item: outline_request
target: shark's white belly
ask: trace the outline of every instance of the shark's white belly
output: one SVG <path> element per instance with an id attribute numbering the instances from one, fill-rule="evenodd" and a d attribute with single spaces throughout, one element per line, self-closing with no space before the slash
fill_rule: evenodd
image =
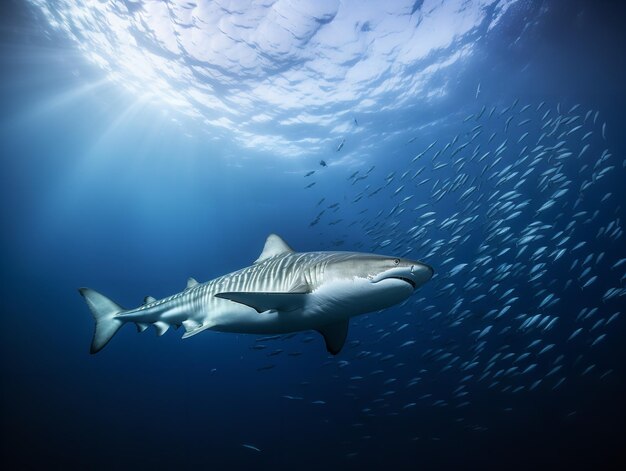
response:
<path id="1" fill-rule="evenodd" d="M 356 279 L 351 281 L 341 281 L 326 284 L 306 296 L 304 304 L 301 308 L 289 311 L 270 310 L 259 313 L 254 309 L 236 302 L 220 299 L 218 304 L 213 304 L 213 311 L 207 313 L 206 323 L 212 325 L 211 330 L 226 332 L 261 334 L 276 334 L 315 329 L 362 314 L 386 308 L 404 300 L 412 294 L 412 288 L 404 282 L 397 280 L 384 280 L 378 283 L 379 289 L 374 293 L 368 280 Z"/>

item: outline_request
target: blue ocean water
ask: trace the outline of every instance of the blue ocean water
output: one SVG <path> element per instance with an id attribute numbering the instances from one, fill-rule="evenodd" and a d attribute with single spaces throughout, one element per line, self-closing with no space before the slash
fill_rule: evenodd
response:
<path id="1" fill-rule="evenodd" d="M 624 281 L 626 252 L 623 235 L 625 178 L 623 9 L 617 2 L 410 2 L 385 5 L 346 2 L 237 4 L 200 2 L 37 2 L 3 2 L 1 16 L 0 117 L 2 217 L 2 463 L 10 469 L 268 469 L 384 469 L 621 468 L 624 463 Z M 125 326 L 100 354 L 88 355 L 94 322 L 77 288 L 89 285 L 127 308 L 141 304 L 145 295 L 161 298 L 182 290 L 189 275 L 203 282 L 253 263 L 270 233 L 278 233 L 297 251 L 346 250 L 414 257 L 434 266 L 437 275 L 402 305 L 353 319 L 344 351 L 331 357 L 317 332 L 305 332 L 273 339 L 207 331 L 184 341 L 172 330 L 160 337 Z"/>

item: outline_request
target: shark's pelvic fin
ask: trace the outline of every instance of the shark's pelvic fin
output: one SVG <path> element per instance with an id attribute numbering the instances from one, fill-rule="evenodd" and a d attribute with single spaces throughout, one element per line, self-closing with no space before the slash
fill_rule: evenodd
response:
<path id="1" fill-rule="evenodd" d="M 184 335 L 183 333 L 182 339 L 185 339 L 195 335 L 213 326 L 213 324 L 209 322 L 202 324 L 196 322 L 191 320 L 187 320 L 182 323 L 186 331 Z"/>
<path id="2" fill-rule="evenodd" d="M 225 292 L 223 293 L 216 293 L 216 297 L 230 300 L 253 308 L 260 313 L 271 310 L 287 312 L 295 310 L 304 306 L 306 298 L 307 292 L 292 292 L 286 293 L 264 292 Z"/>
<path id="3" fill-rule="evenodd" d="M 198 285 L 199 284 L 198 281 L 193 278 L 194 277 L 189 277 L 187 281 L 187 284 L 186 288 L 189 289 L 194 287 Z"/>
<path id="4" fill-rule="evenodd" d="M 101 350 L 111 339 L 123 324 L 123 321 L 116 319 L 116 315 L 122 312 L 124 309 L 103 295 L 93 290 L 86 288 L 80 288 L 79 292 L 85 299 L 91 311 L 95 321 L 95 330 L 91 346 L 90 353 L 94 354 Z"/>
<path id="5" fill-rule="evenodd" d="M 326 325 L 317 331 L 324 337 L 327 351 L 333 355 L 337 355 L 344 346 L 348 331 L 349 323 L 349 319 Z"/>
<path id="6" fill-rule="evenodd" d="M 289 253 L 293 253 L 294 251 L 282 238 L 275 234 L 270 234 L 267 238 L 262 252 L 258 259 L 253 263 L 259 263 L 269 258 L 280 254 Z"/>

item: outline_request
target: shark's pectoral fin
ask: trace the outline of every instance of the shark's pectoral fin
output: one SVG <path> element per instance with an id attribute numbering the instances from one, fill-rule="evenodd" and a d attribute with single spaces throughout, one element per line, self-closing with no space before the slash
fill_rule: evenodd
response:
<path id="1" fill-rule="evenodd" d="M 271 310 L 287 312 L 295 310 L 304 306 L 307 293 L 303 292 L 275 293 L 277 292 L 224 292 L 215 294 L 216 297 L 230 300 L 253 308 L 259 313 Z"/>
<path id="2" fill-rule="evenodd" d="M 333 355 L 337 355 L 344 346 L 348 331 L 349 324 L 349 320 L 345 320 L 330 324 L 328 324 L 317 330 L 324 338 L 327 350 L 327 351 Z"/>

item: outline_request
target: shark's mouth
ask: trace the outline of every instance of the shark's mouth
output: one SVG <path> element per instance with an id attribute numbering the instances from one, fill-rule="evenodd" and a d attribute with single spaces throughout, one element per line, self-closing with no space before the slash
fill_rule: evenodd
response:
<path id="1" fill-rule="evenodd" d="M 405 282 L 411 285 L 414 290 L 416 287 L 416 285 L 414 281 L 409 278 L 401 277 L 395 276 L 397 277 L 388 277 L 390 278 L 397 279 Z"/>

